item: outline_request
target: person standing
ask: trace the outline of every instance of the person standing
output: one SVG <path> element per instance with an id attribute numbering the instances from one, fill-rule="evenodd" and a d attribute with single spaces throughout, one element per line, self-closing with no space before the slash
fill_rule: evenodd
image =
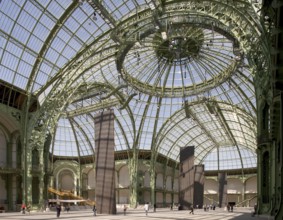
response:
<path id="1" fill-rule="evenodd" d="M 192 204 L 190 207 L 190 210 L 189 214 L 194 214 L 194 209 Z"/>
<path id="2" fill-rule="evenodd" d="M 127 207 L 128 206 L 124 205 L 124 210 L 123 208 L 124 212 L 124 215 L 126 215 Z"/>
<path id="3" fill-rule="evenodd" d="M 148 201 L 144 206 L 144 211 L 145 209 L 146 217 L 148 215 L 149 207 Z"/>
<path id="4" fill-rule="evenodd" d="M 255 203 L 254 207 L 254 211 L 256 214 L 257 210 L 257 203 Z"/>
<path id="5" fill-rule="evenodd" d="M 93 205 L 93 215 L 96 216 L 96 207 L 97 206 Z"/>
<path id="6" fill-rule="evenodd" d="M 61 217 L 60 216 L 61 210 L 61 205 L 59 204 L 56 205 L 56 210 L 57 218 Z"/>
<path id="7" fill-rule="evenodd" d="M 26 206 L 24 202 L 21 207 L 22 211 L 22 214 L 25 214 Z"/>
<path id="8" fill-rule="evenodd" d="M 66 207 L 67 214 L 70 210 L 70 208 L 69 203 Z"/>

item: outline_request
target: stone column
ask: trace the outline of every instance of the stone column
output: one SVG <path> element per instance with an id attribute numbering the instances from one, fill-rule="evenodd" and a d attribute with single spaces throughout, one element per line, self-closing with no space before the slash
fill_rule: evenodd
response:
<path id="1" fill-rule="evenodd" d="M 218 175 L 219 191 L 219 205 L 220 209 L 221 207 L 225 207 L 227 204 L 227 173 L 225 172 L 219 172 Z"/>
<path id="2" fill-rule="evenodd" d="M 195 173 L 194 168 L 194 146 L 190 146 L 188 147 L 184 147 L 180 149 L 180 162 L 179 189 L 179 202 L 181 206 L 181 209 L 187 209 L 193 204 L 194 196 L 194 177 Z"/>
<path id="3" fill-rule="evenodd" d="M 31 172 L 32 168 L 32 153 L 30 148 L 29 150 L 28 146 L 26 150 L 25 148 L 26 154 L 26 158 L 25 158 L 22 160 L 25 165 L 24 164 L 23 178 L 23 202 L 26 203 L 30 201 L 32 201 L 32 176 Z M 23 156 L 24 158 L 24 155 Z"/>
<path id="4" fill-rule="evenodd" d="M 198 206 L 199 207 L 203 207 L 204 189 L 204 178 L 205 180 L 204 173 L 204 165 L 196 165 L 195 168 L 194 185 L 194 195 L 193 204 L 195 208 L 197 204 Z"/>
<path id="5" fill-rule="evenodd" d="M 151 192 L 150 190 L 151 202 L 150 200 L 151 204 L 153 205 L 156 204 L 156 177 L 155 166 L 153 166 L 153 163 L 151 163 L 150 168 L 150 188 Z M 149 201 L 145 201 L 145 202 L 149 202 Z"/>
<path id="6" fill-rule="evenodd" d="M 112 109 L 108 111 L 104 111 L 99 115 L 95 116 L 95 150 L 96 172 L 96 191 L 95 189 L 96 197 L 96 207 L 98 213 L 109 214 L 116 214 L 116 204 L 115 181 L 115 171 L 114 148 L 114 113 Z"/>
<path id="7" fill-rule="evenodd" d="M 14 174 L 6 174 L 6 178 L 7 178 L 5 182 L 6 186 L 7 193 L 8 209 L 9 210 L 13 210 L 13 178 Z M 7 145 L 7 162 L 6 166 L 10 168 L 14 167 L 13 166 L 12 161 L 12 151 L 13 146 L 11 142 L 8 142 Z"/>
<path id="8" fill-rule="evenodd" d="M 242 185 L 241 200 L 242 204 L 247 207 L 248 207 L 248 205 L 249 201 L 246 201 L 244 204 L 243 201 L 247 200 L 246 195 L 245 196 L 246 186 L 246 178 L 241 177 L 243 178 L 241 178 Z"/>
<path id="9" fill-rule="evenodd" d="M 129 168 L 130 188 L 129 187 L 130 195 L 130 206 L 134 208 L 136 208 L 138 203 L 138 189 L 137 185 L 138 183 L 137 176 L 138 178 L 137 166 L 138 168 L 137 164 L 136 153 L 134 149 L 133 154 L 132 158 L 131 158 L 128 160 Z"/>

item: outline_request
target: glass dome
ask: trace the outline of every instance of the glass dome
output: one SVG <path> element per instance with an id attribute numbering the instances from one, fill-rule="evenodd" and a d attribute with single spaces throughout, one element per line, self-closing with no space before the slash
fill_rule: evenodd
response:
<path id="1" fill-rule="evenodd" d="M 41 109 L 51 115 L 59 115 L 55 125 L 51 124 L 54 134 L 50 153 L 57 157 L 69 157 L 74 158 L 93 157 L 95 150 L 95 134 L 94 117 L 105 109 L 115 109 L 115 152 L 138 150 L 161 154 L 166 160 L 179 161 L 180 148 L 186 146 L 195 146 L 195 164 L 205 164 L 205 170 L 243 169 L 256 167 L 256 103 L 252 67 L 248 62 L 247 51 L 239 30 L 236 34 L 236 21 L 218 19 L 209 11 L 200 12 L 200 7 L 193 8 L 187 1 L 166 1 L 162 12 L 156 10 L 161 8 L 161 3 L 141 0 L 126 0 L 117 2 L 113 0 L 98 1 L 48 0 L 42 1 L 2 0 L 0 10 L 0 80 L 9 87 L 19 89 L 27 94 L 32 94 L 38 101 Z M 238 18 L 244 22 L 252 18 Z"/>

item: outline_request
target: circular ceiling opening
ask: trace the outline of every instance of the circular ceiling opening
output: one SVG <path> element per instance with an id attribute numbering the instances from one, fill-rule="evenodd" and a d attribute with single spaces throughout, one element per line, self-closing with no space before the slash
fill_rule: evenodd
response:
<path id="1" fill-rule="evenodd" d="M 149 31 L 148 34 L 140 35 L 136 42 L 120 48 L 117 67 L 123 78 L 126 82 L 141 92 L 148 94 L 153 94 L 160 97 L 182 97 L 204 93 L 227 80 L 231 74 L 235 73 L 242 60 L 235 57 L 233 39 L 222 33 L 216 32 L 213 28 L 203 27 L 192 24 L 170 24 L 167 28 L 163 28 L 156 31 Z"/>
<path id="2" fill-rule="evenodd" d="M 171 26 L 170 30 L 159 32 L 156 33 L 153 39 L 152 43 L 155 49 L 155 52 L 158 59 L 162 59 L 166 60 L 170 62 L 178 62 L 181 60 L 189 60 L 193 58 L 197 58 L 201 47 L 202 47 L 204 39 L 204 35 L 201 28 L 193 27 L 188 27 L 185 25 L 175 25 Z"/>

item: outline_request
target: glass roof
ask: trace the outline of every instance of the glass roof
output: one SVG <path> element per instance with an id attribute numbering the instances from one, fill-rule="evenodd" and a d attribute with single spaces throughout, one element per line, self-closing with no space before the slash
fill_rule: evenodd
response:
<path id="1" fill-rule="evenodd" d="M 50 103 L 61 98 L 60 117 L 54 129 L 54 141 L 50 150 L 54 155 L 75 157 L 93 155 L 95 151 L 94 129 L 94 117 L 106 108 L 113 107 L 115 114 L 115 151 L 125 151 L 134 149 L 149 150 L 162 154 L 165 158 L 178 161 L 180 148 L 186 146 L 195 146 L 195 164 L 204 164 L 207 170 L 248 168 L 256 167 L 256 103 L 252 67 L 249 63 L 245 46 L 241 39 L 240 32 L 236 29 L 238 16 L 220 19 L 216 19 L 211 9 L 206 14 L 201 12 L 199 4 L 182 1 L 123 0 L 119 1 L 109 0 L 96 1 L 92 0 L 44 0 L 40 1 L 24 0 L 1 0 L 0 7 L 0 80 L 14 88 L 22 89 L 28 94 L 37 97 L 43 111 L 53 111 L 56 106 Z M 246 1 L 236 2 L 234 8 L 246 4 L 246 10 L 253 14 L 256 21 L 255 6 Z M 172 10 L 178 5 L 188 9 Z M 223 16 L 229 13 L 228 9 L 224 7 Z M 243 18 L 243 23 L 252 18 Z M 252 28 L 247 27 L 246 35 Z"/>

